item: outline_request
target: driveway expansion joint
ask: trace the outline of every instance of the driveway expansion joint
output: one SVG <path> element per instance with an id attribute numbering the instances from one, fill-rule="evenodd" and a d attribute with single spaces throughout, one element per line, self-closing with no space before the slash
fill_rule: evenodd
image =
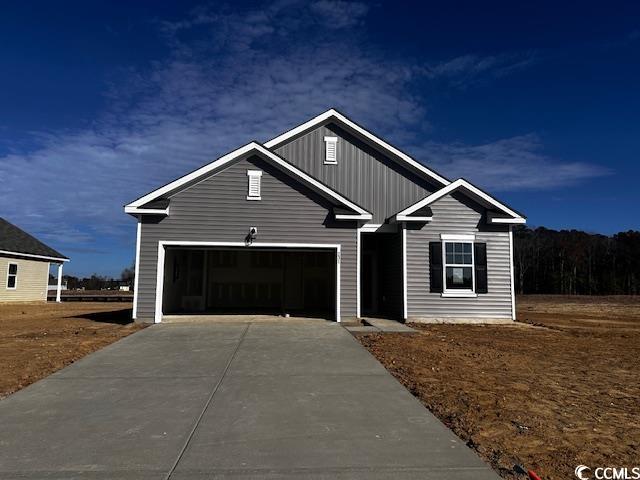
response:
<path id="1" fill-rule="evenodd" d="M 233 351 L 219 379 L 216 383 L 198 417 L 175 461 L 164 479 L 169 480 L 174 472 L 187 449 L 202 419 L 224 379 L 225 378 L 230 367 L 239 350 L 242 343 L 252 323 L 247 323 L 240 337 L 238 342 Z"/>

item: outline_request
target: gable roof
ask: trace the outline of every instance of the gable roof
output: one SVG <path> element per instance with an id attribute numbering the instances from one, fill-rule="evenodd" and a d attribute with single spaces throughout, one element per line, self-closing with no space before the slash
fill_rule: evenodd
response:
<path id="1" fill-rule="evenodd" d="M 0 216 L 0 254 L 7 254 L 23 256 L 46 260 L 68 261 L 69 259 L 13 224 L 12 224 Z"/>
<path id="2" fill-rule="evenodd" d="M 125 206 L 125 212 L 132 214 L 157 214 L 168 215 L 170 207 L 150 208 L 147 204 L 160 198 L 164 195 L 172 194 L 188 186 L 204 176 L 234 161 L 243 156 L 248 156 L 252 154 L 259 154 L 262 158 L 309 187 L 324 197 L 336 202 L 357 213 L 336 216 L 337 219 L 346 220 L 370 220 L 373 216 L 361 207 L 306 173 L 296 167 L 278 155 L 268 150 L 262 145 L 257 142 L 253 141 L 184 176 L 177 179 L 141 197 Z"/>
<path id="3" fill-rule="evenodd" d="M 499 216 L 493 212 L 489 212 L 488 219 L 489 223 L 498 224 L 522 224 L 526 223 L 526 217 L 506 205 L 464 179 L 460 178 L 439 190 L 417 202 L 409 207 L 397 213 L 393 218 L 397 221 L 430 221 L 431 217 L 412 217 L 411 215 L 423 208 L 428 206 L 444 196 L 458 190 L 463 191 L 477 201 L 498 210 Z"/>
<path id="4" fill-rule="evenodd" d="M 448 185 L 450 181 L 436 172 L 430 169 L 424 165 L 359 125 L 335 109 L 331 108 L 325 112 L 298 126 L 264 143 L 264 146 L 270 149 L 275 149 L 293 137 L 300 135 L 317 126 L 324 123 L 334 122 L 359 137 L 386 153 L 397 162 L 422 175 L 443 185 Z"/>

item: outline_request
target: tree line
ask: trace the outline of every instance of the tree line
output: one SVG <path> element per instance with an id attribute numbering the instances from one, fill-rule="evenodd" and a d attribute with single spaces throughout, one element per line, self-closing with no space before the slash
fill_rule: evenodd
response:
<path id="1" fill-rule="evenodd" d="M 603 295 L 640 295 L 640 231 L 621 232 L 610 236 L 575 230 L 552 230 L 542 227 L 532 229 L 525 226 L 514 227 L 514 259 L 516 292 L 528 294 Z"/>

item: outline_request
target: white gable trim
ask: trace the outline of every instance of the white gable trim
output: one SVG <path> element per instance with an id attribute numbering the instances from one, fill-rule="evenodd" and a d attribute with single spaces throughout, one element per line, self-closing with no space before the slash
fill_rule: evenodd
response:
<path id="1" fill-rule="evenodd" d="M 465 180 L 460 178 L 446 186 L 396 214 L 395 218 L 405 218 L 413 213 L 460 188 L 463 188 L 472 193 L 503 212 L 512 217 L 512 218 L 497 217 L 489 216 L 489 223 L 501 223 L 505 224 L 518 223 L 526 223 L 526 219 L 516 212 L 489 195 Z"/>
<path id="2" fill-rule="evenodd" d="M 271 149 L 278 146 L 287 140 L 330 119 L 334 119 L 353 130 L 382 149 L 385 150 L 420 172 L 444 185 L 449 185 L 450 181 L 425 166 L 373 134 L 358 125 L 334 109 L 329 110 L 298 126 L 264 143 L 265 147 Z"/>
<path id="3" fill-rule="evenodd" d="M 127 205 L 125 208 L 125 213 L 132 214 L 144 214 L 165 215 L 169 215 L 169 208 L 163 209 L 156 209 L 140 208 Z"/>
<path id="4" fill-rule="evenodd" d="M 182 186 L 196 180 L 202 176 L 231 162 L 241 156 L 254 152 L 260 153 L 265 159 L 281 167 L 292 175 L 299 178 L 316 190 L 357 212 L 355 215 L 340 215 L 340 219 L 371 219 L 372 215 L 368 212 L 283 159 L 256 142 L 251 142 L 196 170 L 136 200 L 125 206 L 125 213 L 153 213 L 152 209 L 145 209 L 137 208 L 161 196 L 178 189 Z"/>
<path id="5" fill-rule="evenodd" d="M 398 222 L 417 222 L 424 223 L 431 222 L 434 218 L 431 216 L 418 217 L 414 217 L 403 215 L 399 215 L 399 214 L 395 216 L 395 220 Z"/>
<path id="6" fill-rule="evenodd" d="M 2 250 L 0 250 L 0 255 L 6 255 L 19 256 L 31 258 L 35 258 L 41 260 L 50 260 L 56 262 L 67 262 L 71 259 L 56 257 L 48 256 L 33 254 L 17 252 Z"/>

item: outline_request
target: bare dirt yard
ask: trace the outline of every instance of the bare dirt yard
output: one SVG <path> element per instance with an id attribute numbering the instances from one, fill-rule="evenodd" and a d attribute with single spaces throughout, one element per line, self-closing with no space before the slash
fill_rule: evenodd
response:
<path id="1" fill-rule="evenodd" d="M 575 466 L 582 464 L 594 468 L 600 466 L 634 467 L 640 465 L 640 297 L 585 297 L 525 296 L 517 299 L 518 323 L 512 325 L 477 326 L 467 325 L 413 325 L 418 334 L 381 333 L 358 335 L 360 342 L 385 365 L 387 369 L 448 426 L 471 446 L 505 478 L 523 478 L 514 472 L 514 464 L 520 464 L 546 479 L 573 479 Z"/>
<path id="2" fill-rule="evenodd" d="M 80 303 L 41 303 L 0 304 L 0 399 L 62 368 L 86 355 L 142 328 L 140 324 L 131 323 L 131 303 L 96 303 L 92 302 Z"/>

